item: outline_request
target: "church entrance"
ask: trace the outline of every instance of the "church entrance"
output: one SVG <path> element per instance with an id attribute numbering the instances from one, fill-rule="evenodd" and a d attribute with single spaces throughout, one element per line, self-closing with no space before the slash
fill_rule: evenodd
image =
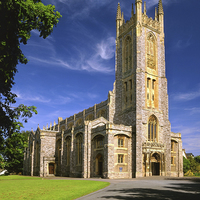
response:
<path id="1" fill-rule="evenodd" d="M 98 154 L 96 158 L 96 173 L 98 176 L 102 176 L 103 174 L 103 156 L 100 154 Z"/>
<path id="2" fill-rule="evenodd" d="M 49 174 L 54 174 L 54 163 L 49 163 Z"/>
<path id="3" fill-rule="evenodd" d="M 160 174 L 160 157 L 158 153 L 154 153 L 151 158 L 152 173 L 152 176 L 159 176 Z"/>

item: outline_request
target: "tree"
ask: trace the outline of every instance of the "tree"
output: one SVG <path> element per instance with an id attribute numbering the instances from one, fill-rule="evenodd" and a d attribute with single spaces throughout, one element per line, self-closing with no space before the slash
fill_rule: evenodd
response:
<path id="1" fill-rule="evenodd" d="M 198 156 L 194 157 L 194 158 L 197 164 L 198 162 L 200 165 L 200 156 Z"/>
<path id="2" fill-rule="evenodd" d="M 25 64 L 28 62 L 27 58 L 25 57 L 20 48 L 20 44 L 27 44 L 27 40 L 31 38 L 31 31 L 35 29 L 40 32 L 40 37 L 46 38 L 53 31 L 53 27 L 57 25 L 58 20 L 61 16 L 59 12 L 55 11 L 55 7 L 52 5 L 45 5 L 39 0 L 0 0 L 0 64 L 0 129 L 0 144 L 4 144 L 4 139 L 9 136 L 10 130 L 13 125 L 13 121 L 17 114 L 26 115 L 24 120 L 26 123 L 27 119 L 26 106 L 21 105 L 17 108 L 12 109 L 11 105 L 16 103 L 16 95 L 11 90 L 14 83 L 14 77 L 17 72 L 17 67 L 16 67 L 19 62 Z M 29 111 L 28 114 L 33 115 Z"/>
<path id="3" fill-rule="evenodd" d="M 8 137 L 5 142 L 6 144 L 4 153 L 5 157 L 5 168 L 10 172 L 14 172 L 18 173 L 23 171 L 23 167 L 24 149 L 29 145 L 27 144 L 28 140 L 29 132 L 21 132 L 23 133 L 17 132 L 20 130 L 20 126 L 17 131 L 10 136 L 12 137 Z"/>
<path id="4" fill-rule="evenodd" d="M 190 162 L 190 170 L 193 172 L 197 171 L 196 170 L 196 164 L 195 159 L 191 156 L 189 156 L 188 159 Z"/>
<path id="5" fill-rule="evenodd" d="M 4 160 L 2 155 L 0 153 L 0 169 L 4 169 L 5 165 Z"/>
<path id="6" fill-rule="evenodd" d="M 183 172 L 186 173 L 190 168 L 190 161 L 184 157 L 183 158 Z"/>
<path id="7" fill-rule="evenodd" d="M 23 164 L 24 150 L 26 146 L 27 148 L 27 144 L 29 133 L 30 132 L 20 132 L 20 129 L 23 128 L 23 124 L 24 123 L 20 122 L 20 117 L 21 118 L 25 121 L 32 116 L 33 113 L 37 114 L 37 112 L 36 107 L 32 106 L 28 107 L 23 105 L 21 105 L 14 109 L 15 113 L 15 116 L 13 120 L 12 119 L 12 124 L 9 130 L 8 135 L 5 140 L 4 143 L 4 149 L 3 153 L 5 165 L 5 168 L 10 172 L 14 172 L 19 173 L 17 172 L 22 172 Z"/>

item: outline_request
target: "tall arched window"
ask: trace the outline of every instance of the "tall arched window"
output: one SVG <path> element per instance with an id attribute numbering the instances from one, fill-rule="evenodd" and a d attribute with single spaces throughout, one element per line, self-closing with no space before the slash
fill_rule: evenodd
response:
<path id="1" fill-rule="evenodd" d="M 61 162 L 61 140 L 60 138 L 57 142 L 57 155 L 58 165 L 60 168 Z"/>
<path id="2" fill-rule="evenodd" d="M 37 140 L 36 145 L 36 167 L 39 167 L 40 154 L 39 151 L 39 142 Z"/>
<path id="3" fill-rule="evenodd" d="M 132 42 L 130 37 L 127 37 L 127 38 L 125 42 L 125 70 L 124 70 L 125 72 L 132 68 Z"/>
<path id="4" fill-rule="evenodd" d="M 71 137 L 67 137 L 66 142 L 66 154 L 67 158 L 66 159 L 67 162 L 66 163 L 68 167 L 70 164 L 70 160 L 71 146 Z"/>
<path id="5" fill-rule="evenodd" d="M 147 38 L 147 67 L 151 68 L 152 69 L 156 69 L 156 51 L 155 38 L 153 34 L 149 34 L 149 36 Z"/>
<path id="6" fill-rule="evenodd" d="M 82 164 L 82 151 L 83 141 L 82 134 L 78 134 L 76 138 L 76 145 L 77 159 L 77 164 L 80 165 Z"/>
<path id="7" fill-rule="evenodd" d="M 153 115 L 151 116 L 150 117 L 148 123 L 148 141 L 157 142 L 158 140 L 158 135 L 157 124 L 157 120 L 155 116 Z"/>

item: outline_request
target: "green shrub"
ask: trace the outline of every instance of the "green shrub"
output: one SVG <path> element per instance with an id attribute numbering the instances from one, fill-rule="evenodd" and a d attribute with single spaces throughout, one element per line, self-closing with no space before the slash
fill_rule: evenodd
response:
<path id="1" fill-rule="evenodd" d="M 194 176 L 193 172 L 190 170 L 188 171 L 183 175 L 188 176 Z"/>

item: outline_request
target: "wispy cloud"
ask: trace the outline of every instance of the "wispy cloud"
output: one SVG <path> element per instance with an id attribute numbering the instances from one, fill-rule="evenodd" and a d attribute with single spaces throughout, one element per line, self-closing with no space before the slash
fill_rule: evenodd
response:
<path id="1" fill-rule="evenodd" d="M 186 48 L 190 46 L 192 43 L 191 42 L 191 38 L 193 37 L 189 37 L 189 38 L 186 39 L 188 40 L 178 40 L 175 46 L 175 48 L 180 49 Z"/>
<path id="2" fill-rule="evenodd" d="M 181 93 L 174 95 L 174 100 L 179 101 L 189 101 L 197 98 L 200 97 L 200 89 L 199 89 L 196 91 L 185 93 Z"/>
<path id="3" fill-rule="evenodd" d="M 113 58 L 115 51 L 115 38 L 113 37 L 109 37 L 108 39 L 104 40 L 102 40 L 100 44 L 99 42 L 97 45 L 97 55 L 100 55 L 102 59 L 106 59 L 105 60 Z"/>
<path id="4" fill-rule="evenodd" d="M 81 51 L 77 49 L 75 49 L 76 53 L 76 58 L 75 60 L 72 56 L 71 58 L 67 60 L 63 58 L 58 58 L 58 56 L 54 55 L 53 55 L 47 58 L 43 58 L 39 57 L 39 54 L 37 57 L 30 55 L 32 56 L 27 56 L 31 63 L 32 62 L 36 62 L 42 64 L 48 64 L 45 66 L 49 67 L 50 65 L 63 67 L 64 68 L 72 70 L 80 70 L 78 71 L 84 70 L 90 72 L 94 72 L 109 73 L 113 72 L 114 68 L 113 66 L 108 66 L 106 62 L 103 62 L 110 59 L 114 57 L 115 45 L 115 39 L 112 37 L 106 38 L 108 39 L 103 40 L 96 44 L 96 47 L 94 52 L 94 49 L 90 50 L 87 50 L 87 52 Z"/>
<path id="5" fill-rule="evenodd" d="M 34 96 L 34 95 L 27 93 L 27 94 L 19 92 L 20 91 L 16 91 L 13 93 L 17 94 L 17 98 L 22 100 L 24 101 L 39 102 L 44 103 L 48 103 L 52 100 L 50 99 L 48 99 L 41 95 L 38 95 L 40 94 Z"/>
<path id="6" fill-rule="evenodd" d="M 190 136 L 186 138 L 185 139 L 183 143 L 183 147 L 186 151 L 186 152 L 190 153 L 191 152 L 195 155 L 197 156 L 199 152 L 200 146 L 200 141 L 199 143 L 200 139 L 200 135 L 193 135 L 192 137 Z"/>
<path id="7" fill-rule="evenodd" d="M 190 113 L 191 115 L 200 113 L 200 107 L 195 107 L 191 108 L 185 108 L 184 110 L 190 111 Z"/>
<path id="8" fill-rule="evenodd" d="M 159 0 L 148 0 L 146 1 L 147 7 L 148 8 L 149 8 L 156 5 L 157 8 Z M 164 6 L 165 5 L 169 5 L 169 4 L 177 2 L 179 0 L 172 0 L 174 1 L 168 0 L 162 0 Z"/>

